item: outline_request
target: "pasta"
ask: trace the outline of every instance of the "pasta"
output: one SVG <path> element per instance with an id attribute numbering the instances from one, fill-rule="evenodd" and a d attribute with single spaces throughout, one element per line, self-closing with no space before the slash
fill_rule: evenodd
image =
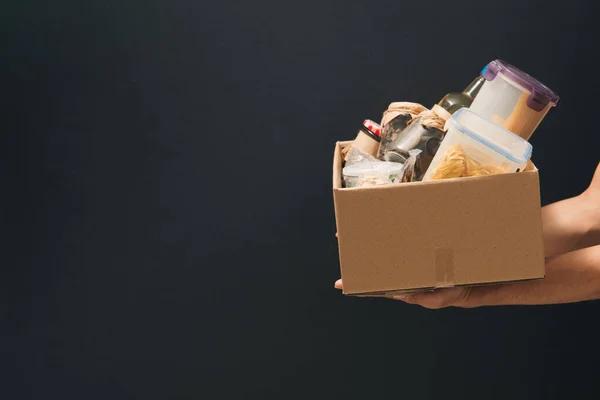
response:
<path id="1" fill-rule="evenodd" d="M 454 145 L 447 150 L 438 164 L 430 179 L 436 180 L 463 177 L 482 176 L 498 174 L 508 172 L 504 166 L 493 166 L 480 163 L 468 156 L 460 145 Z"/>

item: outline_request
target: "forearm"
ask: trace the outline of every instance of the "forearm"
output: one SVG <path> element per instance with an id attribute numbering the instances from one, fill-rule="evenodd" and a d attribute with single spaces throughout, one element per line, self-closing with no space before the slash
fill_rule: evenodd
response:
<path id="1" fill-rule="evenodd" d="M 593 246 L 600 244 L 600 164 L 590 185 L 585 192 L 578 196 L 542 207 L 542 223 L 546 257 L 551 257 L 575 250 Z"/>
<path id="2" fill-rule="evenodd" d="M 561 201 L 542 208 L 542 217 L 543 237 L 546 257 L 551 257 L 594 245 L 600 243 L 597 239 L 598 225 L 598 212 L 595 208 L 600 206 L 592 207 L 590 201 L 583 195 Z"/>
<path id="3" fill-rule="evenodd" d="M 470 307 L 489 305 L 525 305 L 566 303 L 590 300 L 600 299 L 600 246 L 594 246 L 558 256 L 547 261 L 546 270 L 546 278 L 542 280 L 486 287 L 475 287 L 471 288 L 465 298 L 463 306 Z"/>

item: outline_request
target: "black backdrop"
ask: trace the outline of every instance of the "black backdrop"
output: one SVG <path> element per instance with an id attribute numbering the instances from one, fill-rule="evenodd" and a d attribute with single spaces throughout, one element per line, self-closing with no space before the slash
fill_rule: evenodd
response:
<path id="1" fill-rule="evenodd" d="M 598 398 L 599 304 L 432 311 L 387 300 L 346 298 L 332 288 L 338 269 L 330 179 L 331 157 L 335 140 L 351 139 L 363 118 L 377 119 L 390 101 L 411 100 L 430 106 L 446 93 L 463 88 L 491 59 L 504 58 L 541 79 L 561 95 L 561 104 L 548 116 L 532 140 L 535 161 L 540 169 L 543 204 L 580 193 L 589 181 L 598 160 L 595 120 L 598 86 L 595 61 L 598 13 L 593 1 L 571 1 L 554 5 L 546 1 L 491 2 L 317 1 L 60 1 L 5 1 L 0 8 L 2 131 L 0 147 L 2 176 L 1 339 L 1 399 L 138 399 L 439 398 L 533 399 Z"/>

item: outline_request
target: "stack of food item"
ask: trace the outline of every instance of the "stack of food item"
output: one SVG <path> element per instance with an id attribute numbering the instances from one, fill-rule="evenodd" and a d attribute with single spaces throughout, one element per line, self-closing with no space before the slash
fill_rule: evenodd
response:
<path id="1" fill-rule="evenodd" d="M 502 60 L 495 60 L 488 64 L 477 78 L 460 93 L 450 93 L 430 109 L 419 104 L 407 102 L 393 102 L 384 113 L 380 124 L 366 119 L 352 144 L 344 149 L 344 186 L 350 188 L 399 183 L 469 177 L 518 172 L 526 167 L 532 152 L 532 147 L 528 140 L 551 108 L 557 105 L 559 98 L 553 91 L 531 76 Z"/>

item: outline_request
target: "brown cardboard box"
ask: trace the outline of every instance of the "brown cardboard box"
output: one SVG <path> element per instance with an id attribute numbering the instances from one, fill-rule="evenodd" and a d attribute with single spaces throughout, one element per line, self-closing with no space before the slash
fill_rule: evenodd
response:
<path id="1" fill-rule="evenodd" d="M 350 142 L 336 144 L 333 169 L 333 188 L 342 278 L 344 285 L 344 294 L 377 296 L 454 286 L 486 284 L 544 278 L 545 270 L 542 236 L 538 170 L 531 163 L 524 172 L 482 177 L 462 178 L 438 181 L 407 183 L 365 188 L 342 188 L 342 160 L 341 149 Z"/>

